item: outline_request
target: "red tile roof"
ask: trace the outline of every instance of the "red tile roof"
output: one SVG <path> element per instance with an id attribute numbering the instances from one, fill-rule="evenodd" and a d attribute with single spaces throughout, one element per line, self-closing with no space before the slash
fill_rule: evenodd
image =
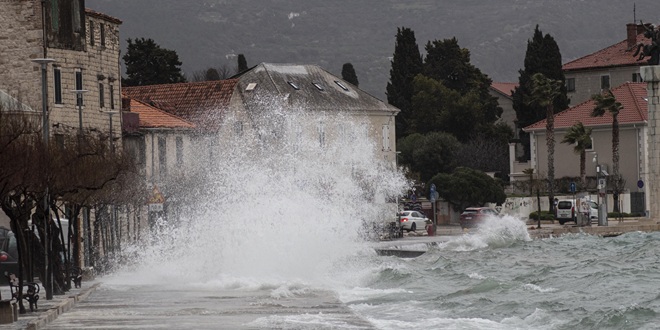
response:
<path id="1" fill-rule="evenodd" d="M 628 43 L 627 39 L 618 43 L 588 55 L 566 63 L 562 67 L 563 71 L 570 71 L 590 69 L 601 68 L 627 66 L 641 66 L 648 65 L 647 61 L 648 57 L 638 61 L 638 56 L 633 56 L 636 47 L 629 49 Z M 643 35 L 643 33 L 636 36 L 636 44 L 640 43 L 649 44 L 650 40 Z"/>
<path id="2" fill-rule="evenodd" d="M 140 128 L 158 128 L 181 129 L 190 129 L 195 127 L 195 125 L 185 120 L 149 105 L 134 99 L 130 99 L 130 112 L 139 113 L 139 124 Z"/>
<path id="3" fill-rule="evenodd" d="M 238 82 L 237 78 L 228 80 L 182 83 L 127 87 L 122 87 L 122 92 L 127 96 L 141 101 L 194 123 L 198 127 L 211 129 L 218 127 L 222 120 L 222 114 L 228 108 L 235 87 Z"/>
<path id="4" fill-rule="evenodd" d="M 646 83 L 634 83 L 628 82 L 613 89 L 612 92 L 618 101 L 622 104 L 623 108 L 620 112 L 617 118 L 620 125 L 643 123 L 647 121 L 648 117 L 648 111 Z M 602 126 L 611 126 L 612 122 L 612 117 L 608 111 L 602 117 L 591 117 L 591 113 L 596 105 L 591 99 L 554 115 L 554 125 L 555 129 L 565 129 L 580 121 L 587 127 Z M 524 131 L 534 131 L 545 130 L 546 121 L 545 119 L 524 128 Z"/>
<path id="5" fill-rule="evenodd" d="M 491 84 L 491 88 L 492 88 L 498 92 L 508 97 L 512 97 L 513 90 L 519 85 L 518 83 L 506 82 L 492 82 Z"/>

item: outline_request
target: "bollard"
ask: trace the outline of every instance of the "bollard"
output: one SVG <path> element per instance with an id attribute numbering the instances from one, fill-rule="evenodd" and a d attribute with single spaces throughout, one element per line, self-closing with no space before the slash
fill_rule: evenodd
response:
<path id="1" fill-rule="evenodd" d="M 429 224 L 428 226 L 427 224 L 427 232 L 428 236 L 434 236 L 434 232 L 433 228 L 434 226 L 433 224 Z"/>

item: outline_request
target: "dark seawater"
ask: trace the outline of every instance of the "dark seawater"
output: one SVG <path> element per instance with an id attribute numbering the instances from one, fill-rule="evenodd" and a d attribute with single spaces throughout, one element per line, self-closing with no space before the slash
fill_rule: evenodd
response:
<path id="1" fill-rule="evenodd" d="M 519 226 L 513 221 L 507 225 L 484 228 L 477 232 L 455 237 L 450 241 L 431 248 L 422 256 L 412 259 L 392 257 L 376 257 L 381 265 L 376 275 L 362 288 L 347 292 L 343 299 L 356 313 L 366 318 L 379 329 L 660 329 L 660 233 L 647 233 L 635 232 L 608 238 L 580 234 L 544 239 L 531 240 L 516 230 Z"/>

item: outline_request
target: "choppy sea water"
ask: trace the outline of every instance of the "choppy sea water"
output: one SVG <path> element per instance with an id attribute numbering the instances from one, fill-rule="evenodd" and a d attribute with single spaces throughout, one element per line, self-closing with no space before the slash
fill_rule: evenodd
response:
<path id="1" fill-rule="evenodd" d="M 381 265 L 373 270 L 373 278 L 360 287 L 342 292 L 342 300 L 358 313 L 380 329 L 660 329 L 660 233 L 647 233 L 635 232 L 609 238 L 579 234 L 545 239 L 530 240 L 523 236 L 511 236 L 510 232 L 502 233 L 500 228 L 487 228 L 481 232 L 462 236 L 432 248 L 419 258 L 375 257 Z"/>

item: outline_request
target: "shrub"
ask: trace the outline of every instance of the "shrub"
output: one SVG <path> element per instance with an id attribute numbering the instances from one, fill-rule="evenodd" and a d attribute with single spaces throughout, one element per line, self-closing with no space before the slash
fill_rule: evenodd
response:
<path id="1" fill-rule="evenodd" d="M 554 220 L 554 214 L 553 214 L 548 211 L 541 211 L 540 216 L 541 216 L 541 220 Z M 535 211 L 536 212 L 531 212 L 529 215 L 529 220 L 538 220 L 537 212 Z"/>

